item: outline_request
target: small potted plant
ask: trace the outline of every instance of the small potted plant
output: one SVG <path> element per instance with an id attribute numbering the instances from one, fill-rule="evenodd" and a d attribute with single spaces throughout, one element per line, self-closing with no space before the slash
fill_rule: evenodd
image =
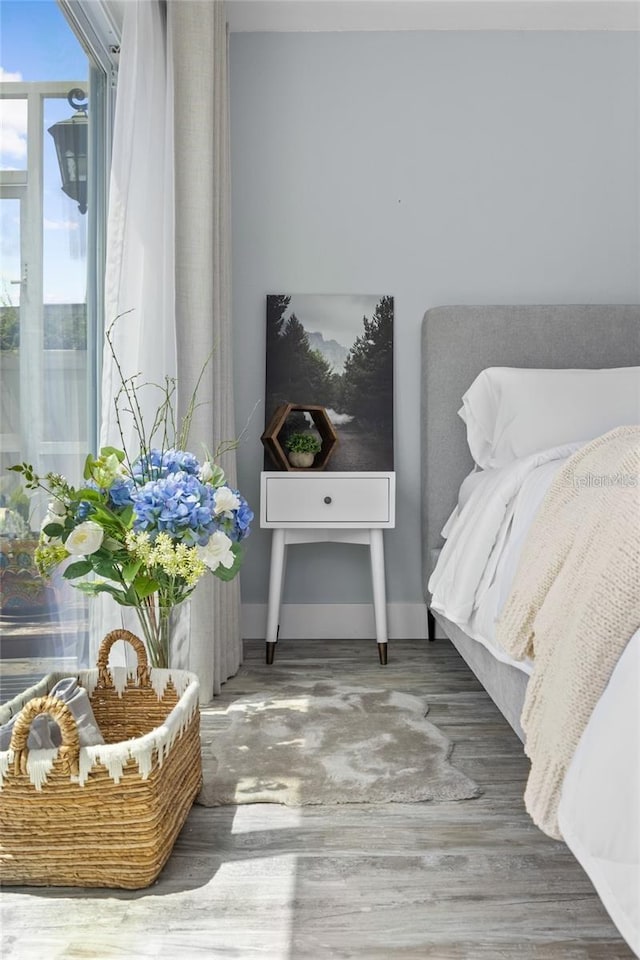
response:
<path id="1" fill-rule="evenodd" d="M 321 441 L 317 436 L 309 432 L 294 432 L 286 439 L 285 444 L 288 450 L 288 460 L 293 467 L 300 468 L 308 468 L 312 466 L 316 453 L 320 451 L 321 447 Z"/>

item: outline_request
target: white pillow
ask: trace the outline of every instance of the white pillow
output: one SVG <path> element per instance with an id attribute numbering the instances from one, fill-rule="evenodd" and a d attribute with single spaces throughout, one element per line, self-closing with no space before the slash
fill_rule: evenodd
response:
<path id="1" fill-rule="evenodd" d="M 503 467 L 515 459 L 569 442 L 590 440 L 620 426 L 640 423 L 640 367 L 625 367 L 594 370 L 576 369 L 536 369 L 493 367 L 482 370 L 463 396 L 463 405 L 458 414 L 466 424 L 468 445 L 475 462 L 483 469 Z"/>

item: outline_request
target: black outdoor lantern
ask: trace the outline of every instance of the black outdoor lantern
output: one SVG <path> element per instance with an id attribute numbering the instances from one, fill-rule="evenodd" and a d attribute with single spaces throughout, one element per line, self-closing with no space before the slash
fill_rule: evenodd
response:
<path id="1" fill-rule="evenodd" d="M 76 112 L 71 118 L 55 123 L 48 131 L 54 139 L 62 181 L 62 189 L 65 194 L 78 203 L 79 210 L 83 215 L 87 210 L 87 177 L 88 129 L 87 98 L 83 89 L 73 88 L 67 98 L 70 105 Z"/>

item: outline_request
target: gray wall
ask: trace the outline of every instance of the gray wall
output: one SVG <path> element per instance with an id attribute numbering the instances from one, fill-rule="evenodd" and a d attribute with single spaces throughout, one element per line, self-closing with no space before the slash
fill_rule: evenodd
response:
<path id="1" fill-rule="evenodd" d="M 264 410 L 265 294 L 270 293 L 389 293 L 395 295 L 397 529 L 386 534 L 388 602 L 422 602 L 419 506 L 419 360 L 421 319 L 428 307 L 454 303 L 637 302 L 640 298 L 639 202 L 638 35 L 615 33 L 437 33 L 231 34 L 231 74 L 233 262 L 237 426 L 239 432 L 259 400 L 239 452 L 239 485 L 258 513 Z M 371 596 L 367 555 L 360 547 L 299 546 L 288 576 L 285 602 L 367 603 Z M 266 603 L 270 536 L 255 523 L 242 576 L 242 596 L 245 603 Z"/>

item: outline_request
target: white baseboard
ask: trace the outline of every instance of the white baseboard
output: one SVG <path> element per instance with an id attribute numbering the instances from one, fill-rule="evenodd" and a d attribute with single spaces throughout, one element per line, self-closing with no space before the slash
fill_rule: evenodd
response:
<path id="1" fill-rule="evenodd" d="M 279 636 L 284 639 L 375 639 L 373 604 L 282 604 Z M 389 603 L 387 607 L 389 639 L 427 639 L 427 611 L 425 603 Z M 266 631 L 267 604 L 242 604 L 242 630 L 244 639 L 264 639 Z"/>

